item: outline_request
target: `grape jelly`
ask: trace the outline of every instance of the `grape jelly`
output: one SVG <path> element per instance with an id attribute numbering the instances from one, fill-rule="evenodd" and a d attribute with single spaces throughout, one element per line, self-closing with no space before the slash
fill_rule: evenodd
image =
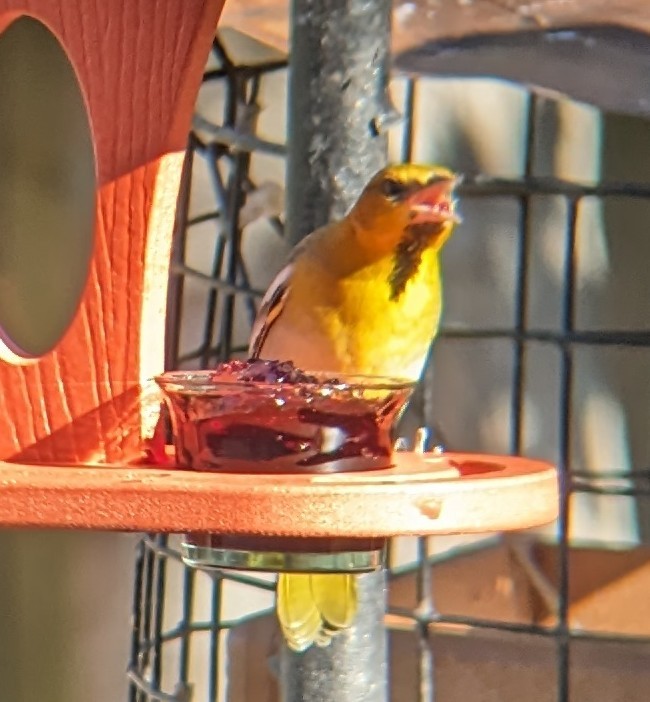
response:
<path id="1" fill-rule="evenodd" d="M 308 473 L 352 471 L 390 467 L 392 451 L 392 428 L 411 394 L 413 383 L 404 380 L 366 376 L 340 376 L 333 378 L 321 373 L 304 373 L 289 362 L 253 360 L 226 362 L 212 371 L 168 372 L 158 378 L 170 410 L 177 464 L 194 470 L 257 473 Z"/>

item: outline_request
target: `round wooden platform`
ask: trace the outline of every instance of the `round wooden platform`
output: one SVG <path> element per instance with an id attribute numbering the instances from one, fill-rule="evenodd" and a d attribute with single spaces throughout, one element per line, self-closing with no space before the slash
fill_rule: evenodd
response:
<path id="1" fill-rule="evenodd" d="M 496 531 L 520 529 L 548 523 L 558 515 L 558 488 L 556 471 L 550 464 L 525 458 L 471 454 L 421 454 L 406 452 L 396 454 L 394 468 L 379 471 L 320 475 L 251 475 L 195 472 L 171 468 L 96 466 L 67 467 L 0 463 L 0 527 L 53 528 L 167 532 L 209 532 L 227 535 L 250 535 L 288 537 L 359 538 Z"/>

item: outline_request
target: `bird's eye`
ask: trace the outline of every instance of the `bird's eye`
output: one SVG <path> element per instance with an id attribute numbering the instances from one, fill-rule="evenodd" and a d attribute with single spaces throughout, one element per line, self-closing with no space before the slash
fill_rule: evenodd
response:
<path id="1" fill-rule="evenodd" d="M 382 193 L 390 200 L 397 200 L 406 192 L 406 188 L 404 184 L 398 181 L 389 178 L 382 181 L 381 188 Z"/>

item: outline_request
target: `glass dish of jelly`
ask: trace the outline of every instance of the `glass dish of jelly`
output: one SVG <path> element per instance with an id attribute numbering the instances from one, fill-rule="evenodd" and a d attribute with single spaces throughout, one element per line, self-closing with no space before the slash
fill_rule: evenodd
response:
<path id="1" fill-rule="evenodd" d="M 194 470 L 255 473 L 314 473 L 381 469 L 391 466 L 393 427 L 406 405 L 414 386 L 410 381 L 396 378 L 302 372 L 290 362 L 253 360 L 225 362 L 213 370 L 168 372 L 156 378 L 170 412 L 177 465 Z"/>

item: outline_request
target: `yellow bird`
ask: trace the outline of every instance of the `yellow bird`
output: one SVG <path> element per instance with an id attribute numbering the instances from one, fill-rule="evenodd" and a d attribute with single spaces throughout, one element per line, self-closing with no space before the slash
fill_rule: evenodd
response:
<path id="1" fill-rule="evenodd" d="M 372 178 L 345 219 L 314 231 L 294 248 L 287 266 L 276 277 L 264 297 L 253 328 L 249 351 L 251 357 L 290 360 L 302 370 L 391 376 L 417 380 L 421 375 L 431 342 L 437 333 L 441 312 L 441 283 L 439 253 L 458 220 L 453 195 L 457 177 L 443 167 L 408 163 L 388 166 Z M 302 651 L 314 643 L 324 646 L 336 632 L 351 626 L 357 609 L 356 577 L 348 574 L 279 574 L 277 594 L 278 617 L 289 647 Z"/>

